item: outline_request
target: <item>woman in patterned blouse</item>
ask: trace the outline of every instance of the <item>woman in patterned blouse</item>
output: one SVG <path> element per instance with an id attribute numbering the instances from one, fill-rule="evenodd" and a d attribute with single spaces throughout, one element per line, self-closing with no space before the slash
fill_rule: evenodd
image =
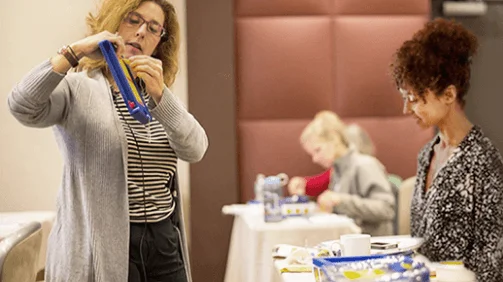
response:
<path id="1" fill-rule="evenodd" d="M 503 163 L 501 155 L 479 127 L 472 124 L 464 113 L 465 97 L 469 88 L 471 58 L 476 52 L 478 45 L 476 37 L 461 25 L 455 22 L 442 19 L 437 19 L 428 23 L 409 40 L 398 49 L 391 67 L 394 80 L 404 98 L 404 113 L 412 115 L 421 127 L 437 127 L 440 133 L 419 152 L 417 177 L 411 210 L 411 230 L 413 236 L 421 237 L 425 240 L 419 251 L 432 261 L 462 260 L 467 268 L 473 271 L 481 282 L 503 282 Z"/>

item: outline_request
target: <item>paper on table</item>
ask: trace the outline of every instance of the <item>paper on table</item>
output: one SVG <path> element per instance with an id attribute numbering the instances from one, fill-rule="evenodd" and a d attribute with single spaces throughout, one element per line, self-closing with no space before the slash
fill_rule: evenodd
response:
<path id="1" fill-rule="evenodd" d="M 291 245 L 285 244 L 279 244 L 274 247 L 273 252 L 273 258 L 277 259 L 279 258 L 283 259 L 288 257 L 289 256 L 293 253 L 299 250 L 304 250 L 308 252 L 311 256 L 321 257 L 322 256 L 327 256 L 331 254 L 328 250 L 321 248 L 309 248 Z"/>
<path id="2" fill-rule="evenodd" d="M 311 264 L 298 264 L 294 262 L 292 264 L 292 257 L 289 257 L 289 258 L 281 260 L 277 260 L 276 262 L 276 266 L 279 271 L 281 274 L 286 273 L 311 273 L 313 268 Z"/>

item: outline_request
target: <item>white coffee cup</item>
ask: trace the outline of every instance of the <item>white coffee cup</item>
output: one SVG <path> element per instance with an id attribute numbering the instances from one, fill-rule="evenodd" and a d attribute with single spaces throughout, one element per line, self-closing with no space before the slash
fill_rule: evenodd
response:
<path id="1" fill-rule="evenodd" d="M 332 245 L 332 251 L 337 254 L 340 250 L 341 255 L 346 257 L 349 256 L 365 256 L 370 255 L 371 245 L 370 241 L 371 237 L 369 234 L 346 234 L 340 236 L 340 240 Z"/>

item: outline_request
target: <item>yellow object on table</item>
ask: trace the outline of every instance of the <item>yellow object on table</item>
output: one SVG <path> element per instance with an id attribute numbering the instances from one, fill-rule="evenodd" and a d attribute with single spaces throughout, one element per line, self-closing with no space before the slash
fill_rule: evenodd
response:
<path id="1" fill-rule="evenodd" d="M 311 273 L 312 271 L 312 266 L 302 265 L 290 265 L 283 267 L 280 269 L 280 273 Z"/>

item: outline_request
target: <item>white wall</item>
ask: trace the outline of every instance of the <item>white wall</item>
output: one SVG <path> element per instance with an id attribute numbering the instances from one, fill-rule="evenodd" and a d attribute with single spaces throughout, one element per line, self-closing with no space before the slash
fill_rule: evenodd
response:
<path id="1" fill-rule="evenodd" d="M 14 1 L 0 0 L 0 168 L 0 211 L 41 210 L 55 210 L 55 200 L 61 177 L 62 163 L 51 129 L 36 129 L 23 127 L 9 113 L 6 101 L 7 95 L 15 83 L 21 79 L 24 74 L 37 64 L 56 53 L 61 46 L 71 43 L 83 37 L 86 31 L 85 16 L 96 7 L 97 0 L 18 0 Z M 182 31 L 182 46 L 180 62 L 180 72 L 172 91 L 187 104 L 186 36 L 185 11 L 185 0 L 171 0 L 178 12 Z M 181 188 L 187 196 L 189 192 L 188 164 L 182 162 L 179 167 Z"/>

